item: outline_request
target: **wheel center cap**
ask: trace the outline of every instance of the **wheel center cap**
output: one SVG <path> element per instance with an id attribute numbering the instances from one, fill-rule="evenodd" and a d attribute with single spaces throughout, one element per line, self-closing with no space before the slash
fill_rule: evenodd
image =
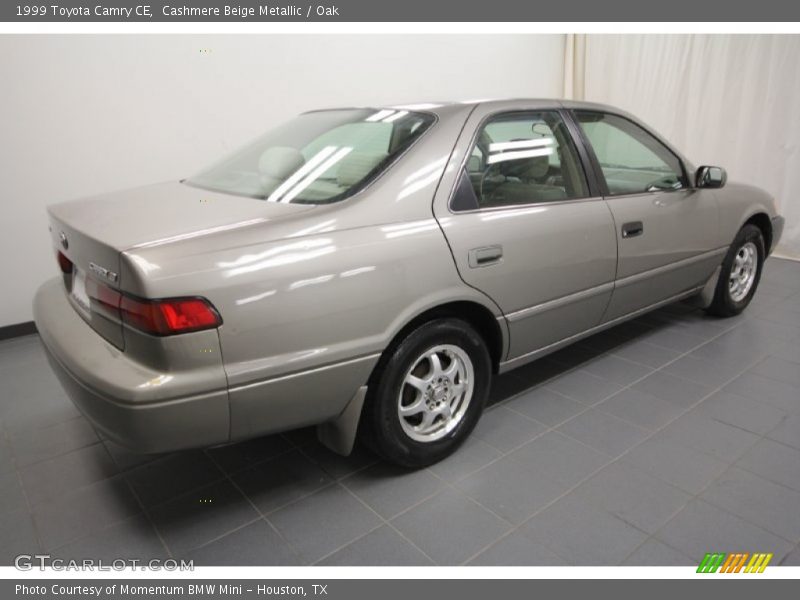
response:
<path id="1" fill-rule="evenodd" d="M 443 385 L 437 385 L 433 390 L 432 397 L 433 401 L 437 403 L 443 402 L 447 397 L 447 388 Z"/>

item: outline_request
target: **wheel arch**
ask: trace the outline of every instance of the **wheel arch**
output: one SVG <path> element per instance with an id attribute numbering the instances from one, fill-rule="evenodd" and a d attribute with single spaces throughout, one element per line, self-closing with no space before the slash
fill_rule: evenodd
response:
<path id="1" fill-rule="evenodd" d="M 507 337 L 501 324 L 502 318 L 498 318 L 489 308 L 474 300 L 454 300 L 435 305 L 418 313 L 408 320 L 395 334 L 384 350 L 370 377 L 370 383 L 375 373 L 381 368 L 392 349 L 414 330 L 428 322 L 443 318 L 454 318 L 461 319 L 473 326 L 486 343 L 492 363 L 493 374 L 497 372 L 498 367 L 505 354 L 507 345 Z"/>
<path id="2" fill-rule="evenodd" d="M 766 255 L 769 255 L 772 249 L 773 238 L 772 223 L 770 217 L 764 212 L 756 212 L 749 217 L 742 225 L 742 227 L 749 224 L 755 225 L 757 227 L 761 230 L 765 245 Z"/>
<path id="3" fill-rule="evenodd" d="M 335 452 L 346 456 L 350 454 L 360 427 L 363 413 L 366 408 L 367 392 L 386 363 L 393 349 L 414 330 L 424 324 L 440 318 L 455 318 L 462 319 L 474 327 L 486 342 L 492 364 L 492 373 L 497 373 L 499 364 L 505 355 L 508 345 L 508 337 L 503 318 L 495 315 L 490 308 L 475 300 L 460 299 L 442 302 L 422 310 L 406 320 L 393 336 L 382 352 L 365 385 L 359 388 L 340 416 L 335 420 L 317 425 L 318 439 L 326 446 Z"/>

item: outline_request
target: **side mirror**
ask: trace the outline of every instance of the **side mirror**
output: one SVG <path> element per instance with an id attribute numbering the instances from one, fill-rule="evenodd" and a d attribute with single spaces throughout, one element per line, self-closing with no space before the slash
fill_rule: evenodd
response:
<path id="1" fill-rule="evenodd" d="M 701 188 L 720 188 L 724 186 L 727 180 L 727 174 L 724 168 L 715 166 L 701 166 L 696 173 L 696 187 Z"/>

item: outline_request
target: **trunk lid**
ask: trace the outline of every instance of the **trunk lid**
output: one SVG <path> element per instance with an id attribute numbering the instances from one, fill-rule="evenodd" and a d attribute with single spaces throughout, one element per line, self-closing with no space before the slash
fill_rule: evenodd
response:
<path id="1" fill-rule="evenodd" d="M 124 331 L 118 307 L 106 301 L 105 288 L 124 293 L 126 283 L 121 276 L 120 254 L 124 251 L 135 247 L 193 238 L 289 217 L 313 208 L 309 205 L 279 204 L 207 191 L 176 182 L 169 182 L 53 205 L 48 208 L 51 236 L 55 250 L 64 254 L 73 264 L 72 273 L 63 275 L 70 301 L 80 316 L 103 337 L 117 347 L 124 350 Z"/>

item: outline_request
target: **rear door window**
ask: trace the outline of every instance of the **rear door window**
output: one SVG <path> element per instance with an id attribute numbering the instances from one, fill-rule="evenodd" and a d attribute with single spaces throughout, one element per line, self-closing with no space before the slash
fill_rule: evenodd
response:
<path id="1" fill-rule="evenodd" d="M 588 196 L 588 186 L 574 144 L 558 111 L 541 111 L 498 115 L 483 125 L 471 150 L 451 208 L 457 210 L 494 208 L 568 200 Z M 468 180 L 471 190 L 465 186 Z"/>

